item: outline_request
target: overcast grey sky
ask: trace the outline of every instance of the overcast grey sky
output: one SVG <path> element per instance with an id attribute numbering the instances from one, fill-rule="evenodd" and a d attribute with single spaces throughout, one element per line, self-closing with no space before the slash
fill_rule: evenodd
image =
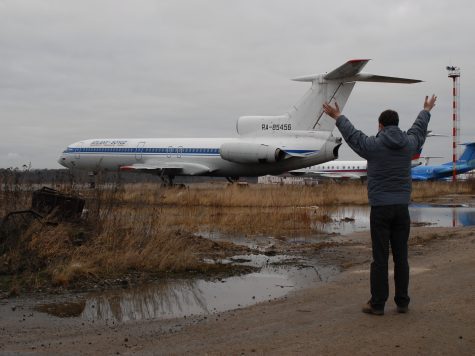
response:
<path id="1" fill-rule="evenodd" d="M 475 2 L 468 0 L 436 1 L 386 1 L 244 0 L 236 1 L 214 0 L 127 1 L 115 0 L 0 0 L 0 169 L 31 163 L 33 168 L 60 168 L 56 161 L 61 152 L 68 144 L 82 139 L 104 137 L 236 137 L 235 122 L 240 115 L 281 115 L 305 93 L 309 83 L 291 82 L 290 78 L 329 71 L 353 58 L 372 58 L 363 72 L 423 79 L 425 83 L 410 85 L 360 83 L 356 85 L 344 112 L 356 125 L 368 134 L 376 133 L 376 118 L 383 109 L 391 108 L 399 111 L 402 129 L 407 129 L 421 108 L 424 96 L 435 93 L 439 98 L 429 127 L 436 133 L 451 134 L 451 83 L 444 68 L 449 64 L 461 67 L 461 142 L 475 140 L 475 122 L 472 118 L 475 104 L 475 27 L 473 20 Z M 428 139 L 423 154 L 444 157 L 433 163 L 449 161 L 451 156 L 451 137 Z M 358 159 L 346 145 L 340 151 L 340 159 Z"/>

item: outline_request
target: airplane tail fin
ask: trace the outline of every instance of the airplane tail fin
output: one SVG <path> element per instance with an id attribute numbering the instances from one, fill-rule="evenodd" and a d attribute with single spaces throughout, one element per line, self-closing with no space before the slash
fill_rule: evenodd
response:
<path id="1" fill-rule="evenodd" d="M 349 61 L 332 71 L 325 74 L 305 76 L 293 79 L 293 80 L 303 82 L 311 82 L 311 86 L 299 102 L 293 106 L 286 114 L 278 116 L 248 116 L 240 117 L 237 124 L 237 130 L 239 134 L 247 134 L 266 131 L 271 132 L 285 130 L 295 130 L 308 131 L 315 130 L 331 132 L 335 125 L 335 120 L 324 114 L 322 107 L 324 102 L 337 102 L 342 111 L 357 81 L 369 82 L 402 83 L 408 84 L 420 82 L 420 80 L 376 75 L 361 72 L 370 59 L 355 59 Z"/>
<path id="2" fill-rule="evenodd" d="M 466 146 L 464 151 L 461 156 L 460 155 L 459 161 L 463 161 L 469 163 L 469 164 L 472 162 L 469 162 L 475 160 L 475 142 L 471 142 L 473 143 L 463 143 L 465 144 L 462 144 Z M 471 164 L 475 167 L 475 161 Z"/>
<path id="3" fill-rule="evenodd" d="M 420 157 L 419 164 L 417 165 L 422 165 L 422 161 L 420 161 L 421 160 L 423 159 L 424 161 L 424 166 L 428 166 L 431 159 L 440 158 L 444 158 L 440 156 L 420 156 Z"/>
<path id="4" fill-rule="evenodd" d="M 422 164 L 421 160 L 422 147 L 412 156 L 411 161 L 411 166 L 412 168 L 418 166 Z"/>
<path id="5" fill-rule="evenodd" d="M 411 162 L 412 167 L 414 167 L 422 164 L 421 158 L 425 160 L 425 165 L 427 166 L 429 162 L 429 159 L 436 158 L 441 158 L 443 157 L 429 156 L 421 156 L 423 148 L 423 146 L 421 146 L 421 148 L 413 155 L 412 160 L 412 164 Z M 446 135 L 434 133 L 430 130 L 428 130 L 426 136 L 427 137 L 446 137 Z"/>
<path id="6" fill-rule="evenodd" d="M 326 74 L 295 78 L 296 81 L 312 81 L 312 87 L 300 103 L 293 107 L 289 113 L 290 117 L 305 129 L 309 129 L 327 131 L 333 131 L 335 120 L 323 113 L 322 106 L 324 102 L 337 102 L 342 111 L 347 101 L 356 82 L 402 83 L 409 84 L 420 82 L 420 80 L 386 76 L 375 75 L 361 72 L 370 59 L 356 59 L 349 61 L 332 71 Z"/>

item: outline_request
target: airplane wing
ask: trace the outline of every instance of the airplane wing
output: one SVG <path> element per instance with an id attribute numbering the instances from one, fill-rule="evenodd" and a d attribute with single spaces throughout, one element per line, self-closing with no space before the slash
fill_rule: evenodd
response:
<path id="1" fill-rule="evenodd" d="M 150 173 L 164 175 L 201 175 L 212 172 L 210 168 L 200 164 L 175 162 L 169 162 L 171 163 L 155 164 L 152 163 L 148 164 L 135 164 L 127 166 L 121 166 L 120 169 L 122 171 L 128 171 Z"/>
<path id="2" fill-rule="evenodd" d="M 346 173 L 339 173 L 327 172 L 329 173 L 321 172 L 314 172 L 312 173 L 307 173 L 304 175 L 330 179 L 351 179 L 349 180 L 357 179 L 361 179 L 362 176 L 356 174 Z"/>
<path id="3" fill-rule="evenodd" d="M 320 177 L 325 178 L 340 179 L 345 178 L 342 175 L 333 173 L 314 173 L 314 175 Z"/>
<path id="4" fill-rule="evenodd" d="M 360 179 L 363 178 L 361 177 L 366 178 L 367 175 L 365 174 L 366 175 L 350 174 L 346 174 L 346 178 L 347 177 L 350 179 Z"/>

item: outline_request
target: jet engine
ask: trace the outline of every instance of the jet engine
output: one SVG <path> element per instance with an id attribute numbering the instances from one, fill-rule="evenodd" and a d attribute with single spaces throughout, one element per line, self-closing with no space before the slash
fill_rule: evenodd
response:
<path id="1" fill-rule="evenodd" d="M 237 163 L 267 163 L 280 161 L 286 156 L 285 152 L 278 148 L 263 144 L 242 142 L 229 142 L 221 145 L 220 150 L 220 154 L 223 159 L 226 160 Z"/>

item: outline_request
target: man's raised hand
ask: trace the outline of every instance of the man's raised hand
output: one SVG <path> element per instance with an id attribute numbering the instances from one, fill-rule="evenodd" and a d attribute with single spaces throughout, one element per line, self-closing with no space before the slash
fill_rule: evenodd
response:
<path id="1" fill-rule="evenodd" d="M 334 119 L 337 119 L 341 114 L 340 109 L 336 101 L 335 102 L 335 107 L 333 107 L 327 102 L 326 101 L 323 105 L 323 109 L 325 113 Z"/>
<path id="2" fill-rule="evenodd" d="M 430 111 L 435 105 L 435 104 L 437 97 L 435 95 L 431 95 L 433 96 L 429 99 L 427 95 L 425 98 L 424 106 L 424 110 L 430 112 Z"/>

